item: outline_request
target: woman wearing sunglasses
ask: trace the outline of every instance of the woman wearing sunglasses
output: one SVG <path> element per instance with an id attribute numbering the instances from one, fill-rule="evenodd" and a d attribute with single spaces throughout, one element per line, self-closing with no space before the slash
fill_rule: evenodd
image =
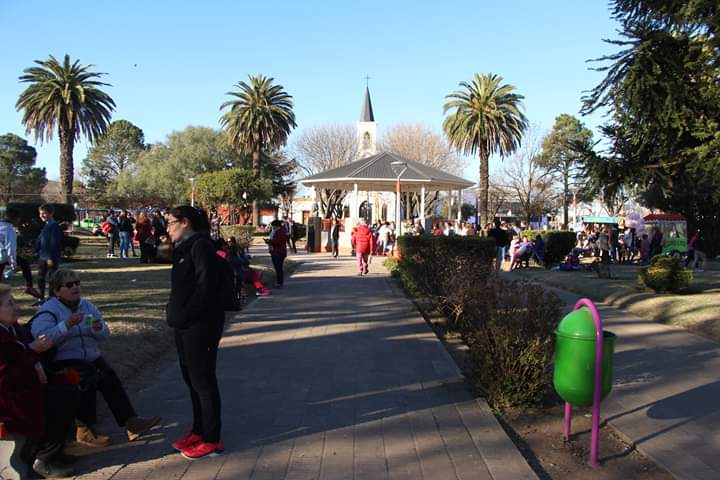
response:
<path id="1" fill-rule="evenodd" d="M 137 439 L 160 421 L 158 416 L 146 418 L 137 416 L 118 376 L 101 354 L 98 343 L 107 339 L 110 334 L 108 327 L 97 307 L 87 300 L 81 298 L 80 281 L 76 273 L 69 269 L 59 269 L 50 279 L 50 289 L 55 295 L 42 304 L 31 321 L 31 332 L 36 339 L 45 334 L 58 349 L 50 363 L 52 370 L 67 368 L 75 369 L 79 375 L 81 399 L 77 412 L 78 426 L 76 432 L 76 440 L 80 443 L 95 447 L 105 446 L 111 443 L 110 437 L 99 433 L 96 428 L 96 392 L 100 391 L 120 427 L 125 427 L 129 441 Z"/>

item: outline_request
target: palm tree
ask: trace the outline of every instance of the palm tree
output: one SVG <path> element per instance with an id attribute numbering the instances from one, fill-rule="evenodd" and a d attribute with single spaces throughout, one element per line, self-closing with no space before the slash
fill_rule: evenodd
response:
<path id="1" fill-rule="evenodd" d="M 489 183 L 489 157 L 496 152 L 503 157 L 510 155 L 520 146 L 522 136 L 528 124 L 527 119 L 521 111 L 523 96 L 515 93 L 515 87 L 507 84 L 501 85 L 503 78 L 493 74 L 475 75 L 471 83 L 462 82 L 458 85 L 464 88 L 447 95 L 443 113 L 455 109 L 444 119 L 443 128 L 451 144 L 464 154 L 479 154 L 480 162 L 480 187 L 479 192 L 481 220 L 488 223 Z"/>
<path id="2" fill-rule="evenodd" d="M 291 131 L 296 125 L 292 97 L 279 85 L 273 85 L 273 79 L 261 75 L 250 76 L 250 84 L 240 81 L 237 85 L 238 91 L 226 93 L 232 97 L 221 105 L 220 109 L 231 108 L 221 116 L 220 122 L 227 132 L 231 144 L 241 152 L 252 156 L 252 166 L 257 176 L 261 176 L 261 160 L 263 153 L 267 153 L 284 145 Z M 257 200 L 253 200 L 253 224 L 258 225 L 259 213 Z"/>
<path id="3" fill-rule="evenodd" d="M 111 97 L 98 88 L 109 84 L 95 80 L 106 74 L 93 72 L 88 70 L 95 65 L 81 65 L 78 59 L 71 64 L 69 55 L 66 54 L 61 65 L 51 54 L 48 60 L 35 62 L 38 66 L 25 69 L 18 81 L 30 84 L 20 95 L 16 103 L 17 111 L 23 110 L 22 122 L 26 128 L 26 135 L 34 130 L 36 141 L 51 140 L 57 128 L 60 142 L 60 161 L 61 191 L 66 202 L 71 203 L 74 175 L 73 152 L 75 143 L 83 134 L 90 142 L 106 131 L 115 104 Z"/>

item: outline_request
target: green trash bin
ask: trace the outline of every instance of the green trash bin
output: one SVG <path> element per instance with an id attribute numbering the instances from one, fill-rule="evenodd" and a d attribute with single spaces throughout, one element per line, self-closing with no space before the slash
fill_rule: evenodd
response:
<path id="1" fill-rule="evenodd" d="M 595 378 L 596 344 L 596 329 L 591 313 L 585 306 L 568 314 L 560 323 L 556 331 L 556 351 L 553 382 L 556 390 L 562 399 L 575 406 L 591 406 L 593 402 L 593 394 Z M 601 394 L 601 399 L 605 398 L 612 390 L 614 345 L 616 336 L 611 332 L 603 330 L 603 348 Z"/>

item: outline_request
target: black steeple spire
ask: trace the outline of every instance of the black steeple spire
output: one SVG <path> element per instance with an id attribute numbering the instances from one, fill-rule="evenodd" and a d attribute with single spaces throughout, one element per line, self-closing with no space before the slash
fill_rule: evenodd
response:
<path id="1" fill-rule="evenodd" d="M 361 122 L 374 122 L 374 116 L 370 96 L 369 88 L 370 87 L 366 86 L 366 92 L 360 119 Z"/>

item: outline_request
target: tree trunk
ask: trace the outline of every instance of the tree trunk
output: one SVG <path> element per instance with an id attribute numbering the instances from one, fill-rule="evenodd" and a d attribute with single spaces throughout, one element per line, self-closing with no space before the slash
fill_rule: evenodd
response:
<path id="1" fill-rule="evenodd" d="M 489 155 L 482 151 L 480 152 L 479 183 L 479 191 L 478 193 L 480 201 L 479 210 L 479 219 L 478 228 L 481 228 L 485 224 L 492 221 L 489 217 L 489 159 Z"/>
<path id="2" fill-rule="evenodd" d="M 64 203 L 72 204 L 72 198 L 74 174 L 73 154 L 74 146 L 74 137 L 72 132 L 68 132 L 66 128 L 60 128 L 60 180 L 61 194 Z"/>
<path id="3" fill-rule="evenodd" d="M 262 177 L 262 174 L 260 166 L 260 158 L 261 154 L 260 150 L 255 150 L 252 154 L 252 163 L 253 169 L 258 179 Z M 253 199 L 252 206 L 252 221 L 253 225 L 257 227 L 260 223 L 260 216 L 259 207 L 257 199 Z"/>
<path id="4" fill-rule="evenodd" d="M 563 170 L 563 230 L 568 230 L 568 221 L 569 211 L 568 207 L 569 197 L 569 165 L 565 162 Z"/>

